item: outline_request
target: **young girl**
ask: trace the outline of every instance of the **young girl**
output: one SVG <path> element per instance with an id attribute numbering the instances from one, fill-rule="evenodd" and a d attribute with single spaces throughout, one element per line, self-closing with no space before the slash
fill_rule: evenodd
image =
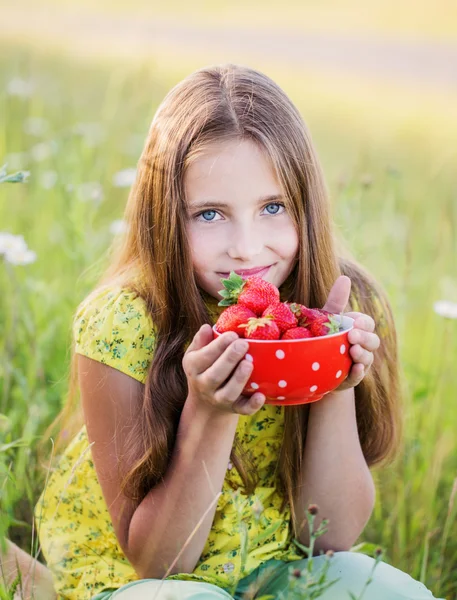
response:
<path id="1" fill-rule="evenodd" d="M 49 477 L 35 513 L 43 553 L 53 577 L 58 598 L 71 600 L 259 597 L 266 594 L 287 599 L 290 566 L 302 571 L 308 559 L 293 539 L 306 546 L 309 537 L 306 514 L 310 502 L 319 506 L 318 519 L 329 518 L 329 531 L 317 539 L 314 566 L 319 567 L 327 550 L 335 551 L 327 578 L 339 580 L 321 596 L 327 600 L 359 595 L 373 569 L 373 558 L 349 552 L 371 515 L 375 493 L 369 468 L 394 454 L 399 442 L 399 394 L 396 337 L 391 310 L 383 290 L 364 269 L 337 248 L 323 176 L 310 136 L 297 109 L 274 81 L 252 69 L 231 64 L 200 69 L 170 90 L 155 115 L 138 166 L 137 179 L 130 193 L 125 216 L 130 229 L 100 284 L 79 307 L 74 324 L 74 373 L 80 393 L 83 420 Z M 280 288 L 281 298 L 336 312 L 348 310 L 356 325 L 349 338 L 354 365 L 344 384 L 315 404 L 285 407 L 266 404 L 263 394 L 240 395 L 253 367 L 245 357 L 250 344 L 229 331 L 213 341 L 211 327 L 224 307 L 219 307 L 221 280 L 233 270 L 245 277 L 260 269 L 263 277 Z M 426 587 L 381 561 L 363 600 L 424 599 L 433 597 Z"/>

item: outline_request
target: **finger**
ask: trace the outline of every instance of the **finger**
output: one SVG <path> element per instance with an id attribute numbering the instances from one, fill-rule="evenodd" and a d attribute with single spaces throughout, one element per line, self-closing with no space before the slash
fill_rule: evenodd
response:
<path id="1" fill-rule="evenodd" d="M 217 338 L 211 341 L 206 345 L 198 347 L 187 357 L 188 371 L 189 375 L 196 377 L 198 375 L 204 372 L 224 353 L 228 346 L 238 339 L 238 335 L 234 332 L 226 332 Z"/>
<path id="2" fill-rule="evenodd" d="M 217 390 L 214 395 L 214 399 L 219 403 L 233 403 L 238 399 L 249 379 L 253 370 L 253 366 L 251 362 L 243 359 L 237 366 L 233 373 L 225 385 Z M 224 381 L 228 378 L 221 378 Z M 209 377 L 205 373 L 205 378 Z"/>
<path id="3" fill-rule="evenodd" d="M 363 379 L 365 375 L 365 368 L 363 364 L 359 363 L 353 365 L 351 369 L 350 375 L 349 380 L 350 378 L 351 384 L 354 387 L 360 383 Z"/>
<path id="4" fill-rule="evenodd" d="M 264 404 L 266 399 L 262 393 L 256 392 L 251 397 L 241 396 L 233 405 L 233 411 L 239 414 L 244 415 L 252 415 L 256 413 Z"/>
<path id="5" fill-rule="evenodd" d="M 206 345 L 211 341 L 212 337 L 212 330 L 210 324 L 203 324 L 194 336 L 186 351 L 186 352 L 190 352 L 201 348 Z"/>
<path id="6" fill-rule="evenodd" d="M 373 356 L 372 352 L 370 352 L 361 347 L 360 345 L 356 344 L 350 348 L 349 352 L 351 356 L 355 363 L 359 363 L 363 365 L 368 368 L 370 367 L 373 361 Z"/>
<path id="7" fill-rule="evenodd" d="M 328 311 L 334 314 L 338 314 L 344 311 L 349 301 L 351 286 L 351 281 L 349 277 L 345 276 L 341 276 L 337 278 L 330 291 L 326 302 L 323 309 Z"/>
<path id="8" fill-rule="evenodd" d="M 349 343 L 354 345 L 359 344 L 365 349 L 372 352 L 378 349 L 380 345 L 380 339 L 378 335 L 374 333 L 367 332 L 360 329 L 354 329 L 349 332 L 348 337 Z"/>
<path id="9" fill-rule="evenodd" d="M 231 375 L 234 370 L 238 365 L 245 355 L 249 346 L 247 342 L 243 339 L 238 339 L 231 343 L 217 359 L 210 363 L 208 367 L 199 373 L 201 384 L 211 390 L 215 390 L 221 386 Z M 245 361 L 250 365 L 252 371 L 252 363 Z M 201 352 L 205 351 L 207 352 L 205 348 Z M 240 391 L 238 395 L 242 392 Z"/>
<path id="10" fill-rule="evenodd" d="M 354 319 L 354 328 L 357 328 L 372 332 L 375 330 L 375 322 L 373 318 L 363 313 L 357 312 L 349 312 L 344 315 Z"/>

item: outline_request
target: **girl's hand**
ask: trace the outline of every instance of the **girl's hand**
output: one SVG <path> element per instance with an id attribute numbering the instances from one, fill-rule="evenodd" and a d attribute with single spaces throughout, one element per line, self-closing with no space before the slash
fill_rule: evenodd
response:
<path id="1" fill-rule="evenodd" d="M 354 329 L 349 332 L 348 339 L 351 346 L 349 352 L 354 362 L 348 376 L 345 380 L 334 392 L 344 390 L 358 385 L 363 379 L 373 363 L 374 357 L 373 352 L 379 348 L 380 344 L 380 339 L 375 332 L 375 323 L 373 318 L 368 315 L 358 312 L 349 312 L 343 314 L 354 319 Z M 351 289 L 351 280 L 345 276 L 340 276 L 336 281 L 331 290 L 324 309 L 335 314 L 341 313 L 348 303 Z"/>
<path id="2" fill-rule="evenodd" d="M 188 383 L 188 393 L 190 397 L 212 410 L 245 415 L 252 415 L 260 409 L 265 400 L 265 396 L 257 392 L 250 397 L 241 395 L 242 390 L 247 383 L 253 368 L 252 363 L 243 358 L 248 350 L 248 342 L 240 337 L 234 332 L 226 332 L 213 340 L 211 325 L 204 324 L 197 333 L 185 353 L 182 364 Z"/>

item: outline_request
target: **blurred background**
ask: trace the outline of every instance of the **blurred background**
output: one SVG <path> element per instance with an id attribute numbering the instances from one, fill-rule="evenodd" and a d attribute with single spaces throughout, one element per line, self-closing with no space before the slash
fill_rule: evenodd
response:
<path id="1" fill-rule="evenodd" d="M 18 0 L 2 3 L 0 15 L 0 149 L 0 178 L 26 180 L 0 184 L 0 537 L 7 535 L 29 553 L 38 551 L 30 514 L 44 483 L 46 465 L 37 464 L 36 443 L 61 406 L 66 395 L 73 312 L 105 266 L 108 244 L 124 231 L 123 210 L 153 113 L 169 89 L 193 70 L 217 62 L 236 62 L 255 67 L 273 78 L 296 104 L 310 129 L 325 170 L 337 228 L 355 255 L 387 289 L 395 315 L 403 370 L 405 441 L 401 454 L 392 466 L 375 471 L 377 494 L 376 509 L 360 540 L 365 551 L 381 545 L 388 561 L 425 583 L 438 596 L 457 599 L 457 530 L 455 496 L 457 489 L 457 149 L 457 3 L 453 0 L 359 0 L 207 1 L 154 3 L 146 0 L 79 2 Z"/>

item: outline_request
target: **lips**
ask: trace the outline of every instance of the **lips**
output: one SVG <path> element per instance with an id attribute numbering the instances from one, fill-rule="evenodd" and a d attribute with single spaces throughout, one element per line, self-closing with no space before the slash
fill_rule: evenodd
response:
<path id="1" fill-rule="evenodd" d="M 245 278 L 255 275 L 262 277 L 267 274 L 271 266 L 271 265 L 264 267 L 259 267 L 251 269 L 243 269 L 235 270 L 235 272 L 242 277 Z M 225 278 L 229 277 L 230 273 L 217 273 Z"/>

